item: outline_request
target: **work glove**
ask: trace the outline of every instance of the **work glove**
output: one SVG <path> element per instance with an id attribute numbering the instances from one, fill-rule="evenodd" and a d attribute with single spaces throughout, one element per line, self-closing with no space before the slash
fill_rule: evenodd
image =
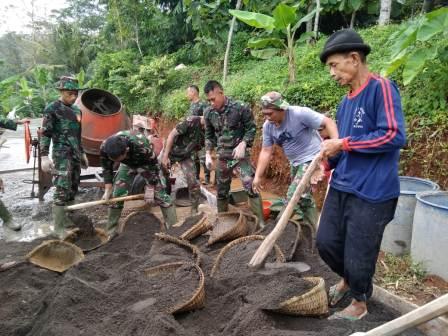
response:
<path id="1" fill-rule="evenodd" d="M 81 156 L 80 162 L 82 170 L 83 169 L 87 169 L 89 166 L 89 162 L 87 157 L 85 153 L 84 152 Z"/>
<path id="2" fill-rule="evenodd" d="M 54 168 L 54 165 L 50 158 L 47 156 L 42 156 L 41 159 L 41 167 L 42 171 L 47 173 L 51 173 Z"/>
<path id="3" fill-rule="evenodd" d="M 145 186 L 144 201 L 148 204 L 152 204 L 154 201 L 154 186 L 152 185 L 147 185 Z"/>
<path id="4" fill-rule="evenodd" d="M 110 183 L 106 184 L 105 185 L 105 189 L 102 199 L 107 201 L 108 200 L 111 198 L 112 192 L 112 184 Z"/>
<path id="5" fill-rule="evenodd" d="M 232 153 L 234 159 L 242 159 L 245 157 L 246 143 L 247 142 L 243 141 L 235 147 Z"/>
<path id="6" fill-rule="evenodd" d="M 206 167 L 208 170 L 212 170 L 213 162 L 212 158 L 210 153 L 206 153 L 206 158 L 205 158 L 206 160 L 205 161 Z"/>

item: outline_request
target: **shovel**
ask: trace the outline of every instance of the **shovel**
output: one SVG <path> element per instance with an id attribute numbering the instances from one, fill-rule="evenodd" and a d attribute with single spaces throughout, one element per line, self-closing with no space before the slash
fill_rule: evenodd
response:
<path id="1" fill-rule="evenodd" d="M 272 231 L 264 240 L 253 256 L 248 265 L 256 268 L 261 266 L 265 259 L 272 249 L 276 241 L 281 235 L 285 228 L 294 209 L 295 204 L 299 201 L 301 196 L 305 190 L 309 183 L 313 174 L 318 167 L 322 159 L 321 153 L 313 159 L 313 160 L 307 169 L 298 186 L 284 211 L 275 227 Z"/>
<path id="2" fill-rule="evenodd" d="M 21 260 L 8 262 L 0 265 L 0 272 L 2 272 L 22 264 L 29 262 L 40 267 L 57 272 L 62 273 L 84 259 L 84 254 L 80 248 L 70 243 L 59 240 L 48 240 L 36 247 Z"/>
<path id="3" fill-rule="evenodd" d="M 394 336 L 408 329 L 433 319 L 448 312 L 448 293 L 404 315 L 386 323 L 367 332 L 357 332 L 350 335 L 351 336 Z"/>
<path id="4" fill-rule="evenodd" d="M 99 205 L 110 204 L 112 203 L 125 201 L 132 200 L 139 200 L 144 199 L 144 194 L 138 194 L 136 195 L 132 195 L 114 198 L 107 200 L 100 200 L 82 203 L 77 204 L 65 207 L 65 210 L 70 211 L 76 210 L 83 209 L 96 206 Z"/>

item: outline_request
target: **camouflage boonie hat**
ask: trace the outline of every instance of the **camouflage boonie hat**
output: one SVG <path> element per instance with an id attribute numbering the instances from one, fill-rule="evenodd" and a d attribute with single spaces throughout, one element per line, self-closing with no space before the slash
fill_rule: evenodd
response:
<path id="1" fill-rule="evenodd" d="M 285 100 L 283 98 L 281 94 L 277 92 L 273 91 L 268 93 L 261 97 L 261 104 L 263 108 L 271 108 L 285 110 L 289 105 L 289 103 Z"/>
<path id="2" fill-rule="evenodd" d="M 74 91 L 83 90 L 83 88 L 80 88 L 79 85 L 78 80 L 75 78 L 67 76 L 62 76 L 64 77 L 61 77 L 58 83 L 57 89 L 60 90 L 67 90 Z"/>

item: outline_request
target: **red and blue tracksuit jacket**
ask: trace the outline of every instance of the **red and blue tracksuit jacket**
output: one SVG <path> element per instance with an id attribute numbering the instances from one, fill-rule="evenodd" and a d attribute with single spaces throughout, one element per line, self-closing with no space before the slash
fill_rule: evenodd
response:
<path id="1" fill-rule="evenodd" d="M 329 167 L 334 169 L 331 181 L 331 187 L 343 192 L 352 193 L 365 200 L 375 203 L 383 202 L 398 197 L 400 190 L 398 175 L 399 152 L 406 142 L 405 126 L 399 91 L 396 85 L 390 80 L 371 74 L 365 84 L 356 91 L 345 96 L 338 108 L 336 117 L 339 135 L 343 140 L 343 151 L 337 156 L 329 160 Z"/>

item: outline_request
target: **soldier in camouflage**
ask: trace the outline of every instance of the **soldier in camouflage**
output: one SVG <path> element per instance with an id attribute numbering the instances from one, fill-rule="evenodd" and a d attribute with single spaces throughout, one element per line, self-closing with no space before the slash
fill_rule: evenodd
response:
<path id="1" fill-rule="evenodd" d="M 145 201 L 148 203 L 154 203 L 160 206 L 166 225 L 169 227 L 177 222 L 176 212 L 170 196 L 166 192 L 165 182 L 164 178 L 160 176 L 160 167 L 155 153 L 149 140 L 142 134 L 137 131 L 121 131 L 106 139 L 102 144 L 100 149 L 101 163 L 103 170 L 103 176 L 105 184 L 105 191 L 103 199 L 108 200 L 113 194 L 113 197 L 119 197 L 128 195 L 136 176 L 139 175 L 145 180 Z M 123 202 L 119 202 L 112 205 L 109 209 L 107 230 L 110 235 L 115 232 L 123 207 Z M 113 177 L 113 168 L 115 161 L 120 163 L 117 174 Z"/>
<path id="2" fill-rule="evenodd" d="M 41 167 L 44 172 L 53 173 L 53 183 L 55 187 L 53 211 L 55 228 L 56 235 L 62 238 L 66 224 L 70 222 L 65 213 L 64 207 L 73 203 L 77 192 L 80 180 L 80 170 L 88 168 L 88 161 L 81 144 L 81 110 L 74 104 L 78 96 L 79 87 L 78 82 L 75 78 L 65 76 L 60 79 L 57 89 L 60 91 L 60 98 L 56 101 L 51 103 L 45 108 L 44 113 L 40 143 Z M 48 157 L 51 142 L 53 142 L 52 153 L 53 161 Z"/>
<path id="3" fill-rule="evenodd" d="M 177 124 L 175 128 L 170 133 L 167 139 L 166 146 L 163 153 L 162 164 L 168 170 L 171 162 L 179 162 L 180 165 L 183 172 L 186 177 L 190 198 L 192 204 L 191 209 L 191 215 L 197 214 L 200 194 L 200 186 L 196 174 L 196 168 L 193 162 L 195 154 L 204 147 L 204 118 L 199 116 L 190 116 L 183 121 Z"/>
<path id="4" fill-rule="evenodd" d="M 4 225 L 15 231 L 19 231 L 22 227 L 21 224 L 11 221 L 11 217 L 9 212 L 6 208 L 2 201 L 0 199 L 0 217 L 3 221 Z M 0 128 L 10 129 L 15 131 L 17 129 L 17 125 L 22 125 L 31 121 L 27 118 L 15 121 L 10 119 L 0 117 Z M 0 192 L 4 193 L 4 186 L 3 181 L 0 177 Z M 0 139 L 0 147 L 7 140 Z"/>
<path id="5" fill-rule="evenodd" d="M 191 103 L 189 111 L 189 116 L 204 116 L 204 111 L 208 105 L 204 102 L 200 100 L 199 95 L 199 88 L 195 85 L 190 85 L 187 89 L 187 98 Z M 200 151 L 197 152 L 194 158 L 194 161 L 196 169 L 196 176 L 199 181 L 200 170 L 201 164 L 203 168 L 205 180 L 205 184 L 210 184 L 210 172 L 207 168 L 205 164 L 205 147 L 202 147 Z"/>
<path id="6" fill-rule="evenodd" d="M 26 118 L 19 120 L 13 120 L 5 118 L 0 117 L 0 128 L 3 128 L 13 130 L 17 130 L 17 125 L 22 125 L 22 124 L 30 122 L 30 119 Z"/>
<path id="7" fill-rule="evenodd" d="M 249 196 L 249 201 L 252 212 L 258 217 L 260 226 L 264 226 L 261 196 L 253 190 L 252 185 L 255 170 L 251 164 L 249 150 L 253 143 L 256 131 L 256 127 L 252 113 L 249 107 L 242 103 L 225 96 L 221 84 L 213 80 L 206 83 L 204 90 L 211 105 L 205 111 L 205 132 L 206 162 L 207 168 L 211 169 L 212 165 L 212 160 L 211 155 L 213 148 L 217 149 L 218 162 L 216 170 L 217 176 L 217 198 L 218 212 L 223 212 L 228 210 L 228 202 L 233 170 L 238 170 L 244 188 Z"/>

